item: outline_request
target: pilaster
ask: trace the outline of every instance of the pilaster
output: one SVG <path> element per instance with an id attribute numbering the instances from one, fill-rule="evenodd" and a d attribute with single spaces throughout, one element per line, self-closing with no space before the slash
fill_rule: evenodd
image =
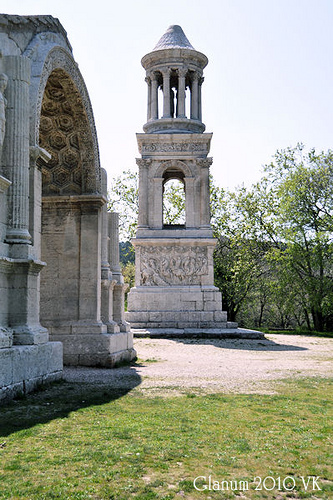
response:
<path id="1" fill-rule="evenodd" d="M 30 60 L 22 56 L 5 56 L 4 61 L 5 71 L 8 77 L 8 83 L 6 91 L 7 102 L 6 117 L 6 132 L 4 144 L 2 161 L 5 174 L 13 184 L 9 192 L 9 221 L 6 239 L 7 243 L 14 243 L 29 244 L 31 240 L 28 228 L 29 222 L 29 97 L 30 75 Z"/>

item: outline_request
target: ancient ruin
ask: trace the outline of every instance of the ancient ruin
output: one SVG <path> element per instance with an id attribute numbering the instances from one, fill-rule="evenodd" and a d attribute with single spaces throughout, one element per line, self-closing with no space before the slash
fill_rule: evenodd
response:
<path id="1" fill-rule="evenodd" d="M 146 71 L 146 81 L 148 85 L 148 119 L 143 133 L 136 135 L 141 156 L 137 161 L 139 169 L 139 213 L 137 234 L 133 242 L 136 253 L 136 282 L 128 297 L 128 311 L 126 317 L 134 329 L 163 329 L 167 335 L 171 328 L 186 331 L 205 331 L 209 329 L 237 328 L 236 324 L 227 323 L 227 315 L 222 310 L 221 294 L 214 285 L 213 268 L 213 253 L 215 244 L 210 223 L 209 169 L 213 159 L 208 157 L 212 133 L 204 133 L 205 127 L 202 121 L 201 91 L 203 80 L 203 71 L 208 62 L 207 57 L 194 49 L 179 26 L 171 26 L 163 36 L 152 51 L 143 57 L 142 64 Z M 163 214 L 163 192 L 170 179 L 176 179 L 183 183 L 186 197 L 186 219 L 183 225 L 164 224 Z M 162 90 L 162 102 L 159 102 L 159 89 Z"/>
<path id="2" fill-rule="evenodd" d="M 18 391 L 27 392 L 41 382 L 61 377 L 63 364 L 110 367 L 119 361 L 132 359 L 135 355 L 128 323 L 124 319 L 124 284 L 119 265 L 117 214 L 107 213 L 106 202 L 107 195 L 106 172 L 100 166 L 97 139 L 92 109 L 86 87 L 74 58 L 66 33 L 59 21 L 51 16 L 22 16 L 0 15 L 0 153 L 1 157 L 0 178 L 0 398 Z"/>
<path id="3" fill-rule="evenodd" d="M 208 157 L 212 134 L 204 132 L 206 127 L 202 121 L 202 98 L 203 71 L 208 62 L 207 57 L 194 49 L 180 26 L 172 25 L 165 33 L 151 52 L 144 56 L 141 62 L 145 70 L 148 89 L 147 123 L 143 126 L 144 132 L 136 135 L 141 156 L 137 161 L 139 169 L 139 211 L 136 237 L 133 241 L 136 254 L 136 267 L 135 286 L 128 295 L 128 310 L 126 318 L 137 335 L 153 334 L 158 336 L 183 335 L 213 335 L 256 338 L 262 338 L 262 333 L 237 329 L 237 323 L 227 322 L 227 313 L 222 310 L 222 298 L 219 289 L 214 286 L 213 254 L 216 241 L 213 237 L 210 221 L 210 201 L 209 174 L 212 158 Z M 163 209 L 163 198 L 168 182 L 175 179 L 183 184 L 185 193 L 185 219 L 183 224 L 165 224 Z"/>

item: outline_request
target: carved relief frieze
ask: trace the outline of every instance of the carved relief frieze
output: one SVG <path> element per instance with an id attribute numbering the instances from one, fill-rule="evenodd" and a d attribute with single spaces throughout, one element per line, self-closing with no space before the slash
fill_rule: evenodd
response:
<path id="1" fill-rule="evenodd" d="M 183 152 L 187 152 L 191 153 L 196 152 L 204 153 L 208 154 L 208 147 L 207 143 L 195 142 L 172 142 L 168 143 L 152 142 L 144 142 L 141 147 L 141 154 L 154 153 L 162 153 Z"/>
<path id="2" fill-rule="evenodd" d="M 208 265 L 207 248 L 191 246 L 174 246 L 144 247 L 140 249 L 140 268 L 141 286 L 157 286 L 180 285 L 199 285 L 201 281 L 201 277 L 208 274 Z"/>

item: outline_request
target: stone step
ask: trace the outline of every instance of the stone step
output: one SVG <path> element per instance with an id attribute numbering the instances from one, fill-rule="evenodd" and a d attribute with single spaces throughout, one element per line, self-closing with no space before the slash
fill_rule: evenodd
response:
<path id="1" fill-rule="evenodd" d="M 186 328 L 182 329 L 176 328 L 131 328 L 134 337 L 139 338 L 198 338 L 225 339 L 229 338 L 250 339 L 266 339 L 262 332 L 240 328 L 212 328 L 208 329 L 192 328 Z"/>

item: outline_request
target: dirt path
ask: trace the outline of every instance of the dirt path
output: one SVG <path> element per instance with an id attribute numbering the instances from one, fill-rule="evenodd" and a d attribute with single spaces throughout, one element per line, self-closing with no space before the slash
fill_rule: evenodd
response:
<path id="1" fill-rule="evenodd" d="M 135 339 L 135 346 L 138 356 L 138 362 L 133 366 L 114 369 L 65 368 L 65 379 L 72 382 L 76 381 L 89 382 L 117 387 L 141 390 L 147 393 L 188 392 L 189 390 L 197 392 L 216 392 L 269 393 L 274 391 L 275 384 L 282 379 L 292 377 L 309 377 L 314 376 L 333 377 L 333 339 L 329 339 L 305 336 L 267 335 L 265 340 L 202 340 Z"/>

